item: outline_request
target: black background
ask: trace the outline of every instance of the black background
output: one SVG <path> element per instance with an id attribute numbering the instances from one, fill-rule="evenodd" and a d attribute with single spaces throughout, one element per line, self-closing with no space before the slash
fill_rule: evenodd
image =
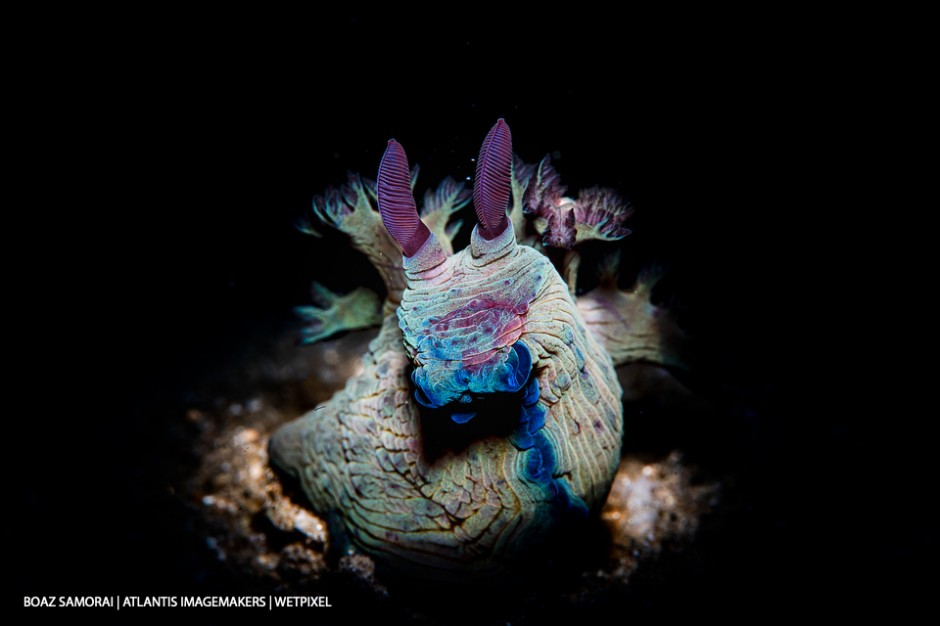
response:
<path id="1" fill-rule="evenodd" d="M 304 237 L 292 227 L 317 192 L 344 181 L 347 169 L 373 178 L 387 138 L 396 137 L 422 169 L 419 185 L 471 174 L 479 143 L 498 116 L 508 119 L 517 153 L 532 163 L 548 152 L 570 189 L 602 184 L 622 190 L 638 209 L 632 221 L 639 257 L 666 261 L 672 285 L 708 362 L 703 384 L 739 408 L 726 428 L 748 472 L 748 507 L 733 535 L 649 596 L 653 609 L 670 606 L 673 587 L 718 609 L 795 607 L 814 599 L 835 610 L 875 602 L 901 608 L 900 593 L 917 595 L 936 546 L 936 534 L 918 510 L 920 476 L 928 465 L 920 447 L 898 437 L 891 418 L 860 418 L 859 391 L 847 382 L 855 315 L 839 284 L 852 280 L 847 250 L 850 191 L 867 183 L 847 176 L 864 144 L 858 137 L 865 68 L 827 27 L 754 18 L 750 29 L 585 16 L 458 16 L 416 26 L 407 19 L 354 11 L 255 25 L 249 15 L 171 20 L 128 19 L 121 30 L 76 34 L 67 23 L 30 23 L 40 35 L 13 60 L 21 88 L 11 129 L 20 148 L 12 177 L 25 185 L 7 235 L 8 245 L 29 234 L 36 243 L 9 262 L 22 296 L 9 307 L 25 321 L 10 328 L 24 349 L 10 395 L 26 397 L 26 409 L 14 411 L 9 476 L 15 486 L 2 537 L 18 576 L 11 603 L 24 595 L 223 592 L 227 581 L 202 579 L 197 546 L 155 469 L 168 454 L 161 415 L 182 405 L 189 382 L 237 353 L 240 344 L 306 301 L 310 278 L 342 283 L 333 245 Z M 865 447 L 878 434 L 881 447 Z"/>

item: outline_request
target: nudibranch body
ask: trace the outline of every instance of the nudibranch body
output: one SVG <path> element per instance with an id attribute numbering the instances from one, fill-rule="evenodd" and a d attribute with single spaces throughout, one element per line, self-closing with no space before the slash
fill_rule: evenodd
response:
<path id="1" fill-rule="evenodd" d="M 320 214 L 340 227 L 355 220 L 357 233 L 372 232 L 367 255 L 386 259 L 380 269 L 390 293 L 380 331 L 363 360 L 363 370 L 326 404 L 279 429 L 270 440 L 272 462 L 298 479 L 315 510 L 328 517 L 332 533 L 392 568 L 425 577 L 485 575 L 507 571 L 522 554 L 544 542 L 558 527 L 595 511 L 603 504 L 619 461 L 622 431 L 621 391 L 605 336 L 591 331 L 568 285 L 545 254 L 516 240 L 525 187 L 513 165 L 508 126 L 501 119 L 488 134 L 479 157 L 473 199 L 478 220 L 466 249 L 453 254 L 446 218 L 469 199 L 446 180 L 436 195 L 429 194 L 421 221 L 411 193 L 412 178 L 403 149 L 392 139 L 383 158 L 375 191 L 379 213 L 371 210 L 362 181 L 355 181 L 341 211 L 334 203 Z M 631 331 L 616 311 L 606 315 L 606 302 L 630 297 L 608 286 L 610 298 L 596 294 L 588 310 L 598 326 L 625 325 L 614 341 L 630 341 Z M 639 320 L 631 358 L 664 361 L 662 345 L 649 338 L 657 317 L 651 309 L 649 319 Z M 386 260 L 391 240 L 403 251 L 399 268 Z"/>
<path id="2" fill-rule="evenodd" d="M 491 425 L 496 432 L 508 431 L 508 437 L 498 438 L 507 484 L 518 500 L 500 500 L 520 507 L 510 513 L 525 523 L 542 524 L 551 506 L 562 503 L 585 511 L 603 501 L 619 459 L 622 418 L 619 384 L 610 358 L 588 331 L 563 281 L 545 256 L 516 242 L 512 228 L 506 228 L 501 235 L 488 242 L 475 229 L 468 250 L 446 258 L 434 246 L 424 247 L 405 263 L 408 286 L 398 310 L 406 354 L 413 363 L 414 398 L 423 407 L 442 410 L 453 422 L 466 423 L 485 410 L 499 411 L 505 419 L 516 420 L 509 429 Z M 500 396 L 512 408 L 514 397 L 519 412 L 498 409 Z M 485 457 L 478 471 L 487 473 Z M 451 462 L 466 462 L 454 456 Z"/>

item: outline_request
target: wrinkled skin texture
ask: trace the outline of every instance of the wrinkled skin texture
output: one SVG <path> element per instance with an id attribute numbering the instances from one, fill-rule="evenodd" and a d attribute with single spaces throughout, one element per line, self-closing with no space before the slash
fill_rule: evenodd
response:
<path id="1" fill-rule="evenodd" d="M 619 461 L 622 423 L 621 392 L 610 357 L 587 330 L 564 283 L 547 258 L 528 247 L 515 245 L 512 228 L 491 243 L 474 236 L 471 247 L 453 256 L 427 259 L 420 253 L 405 262 L 408 284 L 397 316 L 388 316 L 364 360 L 365 370 L 326 405 L 279 430 L 271 443 L 274 462 L 298 476 L 316 511 L 334 511 L 353 544 L 398 569 L 483 574 L 496 571 L 515 554 L 539 542 L 568 515 L 581 515 L 602 505 Z M 503 386 L 505 360 L 518 341 L 530 353 L 537 396 L 528 408 L 520 403 L 520 419 L 507 436 L 485 436 L 458 450 L 445 450 L 439 458 L 428 458 L 418 403 L 412 399 L 412 357 L 418 365 L 418 388 L 441 390 L 433 396 L 443 403 L 464 391 Z M 425 345 L 438 339 L 438 332 L 476 353 L 489 351 L 489 361 L 435 359 L 436 349 Z M 466 319 L 474 310 L 487 321 L 447 331 L 445 320 L 427 327 L 411 319 Z M 483 328 L 487 323 L 498 325 L 499 333 Z M 467 330 L 480 335 L 465 342 Z M 484 305 L 502 302 L 502 308 Z"/>
<path id="2" fill-rule="evenodd" d="M 597 291 L 590 307 L 594 331 L 585 321 L 568 285 L 544 253 L 516 241 L 522 214 L 521 197 L 528 179 L 514 179 L 509 227 L 493 239 L 484 238 L 475 226 L 469 247 L 451 255 L 451 242 L 438 227 L 414 255 L 403 257 L 404 288 L 391 271 L 381 330 L 363 359 L 363 370 L 327 403 L 279 429 L 272 437 L 270 451 L 273 464 L 298 479 L 314 510 L 328 516 L 332 539 L 370 554 L 383 566 L 423 578 L 460 580 L 506 573 L 529 551 L 540 546 L 559 526 L 584 519 L 603 505 L 620 458 L 622 427 L 621 388 L 601 328 L 617 343 L 631 345 L 631 322 L 621 315 L 630 293 Z M 630 360 L 665 361 L 656 340 L 655 319 L 644 322 Z M 388 239 L 363 247 L 388 248 Z M 335 224 L 344 231 L 341 210 Z M 433 221 L 433 214 L 421 213 L 424 220 Z"/>

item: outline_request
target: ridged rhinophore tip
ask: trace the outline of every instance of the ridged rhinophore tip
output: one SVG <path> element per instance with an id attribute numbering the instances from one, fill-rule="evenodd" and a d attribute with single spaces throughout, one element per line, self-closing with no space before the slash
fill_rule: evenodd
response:
<path id="1" fill-rule="evenodd" d="M 411 179 L 407 156 L 402 146 L 394 139 L 390 139 L 380 164 L 377 182 L 377 194 L 379 211 L 386 228 L 402 249 L 405 256 L 412 256 L 429 237 L 430 231 L 419 219 L 410 184 Z"/>
<path id="2" fill-rule="evenodd" d="M 482 146 L 477 163 L 473 194 L 474 205 L 481 228 L 481 233 L 485 239 L 492 239 L 501 234 L 508 225 L 507 206 L 511 193 L 512 159 L 512 142 L 510 130 L 504 119 L 500 117 L 487 134 Z"/>

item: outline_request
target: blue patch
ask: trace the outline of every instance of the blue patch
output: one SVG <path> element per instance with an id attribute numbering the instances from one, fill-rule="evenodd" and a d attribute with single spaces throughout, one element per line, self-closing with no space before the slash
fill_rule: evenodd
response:
<path id="1" fill-rule="evenodd" d="M 528 450 L 535 445 L 535 440 L 531 434 L 517 430 L 510 437 L 511 442 L 518 450 Z"/>
<path id="2" fill-rule="evenodd" d="M 543 433 L 539 432 L 534 437 L 535 446 L 527 453 L 526 466 L 526 477 L 533 482 L 549 484 L 554 482 L 552 478 L 552 471 L 555 466 L 555 457 L 550 445 L 548 438 Z"/>
<path id="3" fill-rule="evenodd" d="M 540 389 L 538 379 L 533 377 L 530 383 L 527 386 L 522 401 L 523 407 L 530 407 L 536 404 L 540 396 Z M 543 413 L 543 425 L 544 423 L 544 410 Z"/>
<path id="4" fill-rule="evenodd" d="M 533 358 L 524 343 L 518 342 L 511 346 L 503 362 L 484 367 L 476 374 L 471 374 L 459 363 L 453 365 L 415 368 L 410 375 L 414 388 L 414 400 L 424 408 L 450 410 L 455 413 L 471 415 L 462 419 L 458 416 L 451 417 L 455 423 L 466 423 L 480 410 L 470 410 L 469 406 L 478 399 L 497 394 L 518 394 L 530 380 Z M 428 344 L 437 345 L 437 340 L 433 338 L 421 338 L 419 342 L 419 350 Z M 525 400 L 531 405 L 532 393 L 537 400 L 538 386 L 531 393 L 528 389 Z"/>
<path id="5" fill-rule="evenodd" d="M 509 370 L 507 378 L 507 391 L 511 392 L 515 392 L 522 388 L 528 381 L 532 366 L 532 362 L 531 355 L 527 347 L 521 342 L 516 342 L 512 347 L 507 359 L 506 364 Z"/>
<path id="6" fill-rule="evenodd" d="M 453 413 L 450 415 L 451 419 L 454 423 L 460 424 L 464 424 L 472 419 L 476 416 L 476 412 L 467 412 L 463 413 Z"/>
<path id="7" fill-rule="evenodd" d="M 527 450 L 533 447 L 536 442 L 534 436 L 545 424 L 545 409 L 538 404 L 539 394 L 539 384 L 536 378 L 532 377 L 526 386 L 523 394 L 518 427 L 509 439 L 519 450 Z"/>
<path id="8" fill-rule="evenodd" d="M 553 477 L 557 460 L 549 439 L 543 431 L 547 412 L 544 406 L 538 403 L 538 382 L 534 377 L 525 390 L 524 402 L 520 417 L 520 425 L 511 437 L 512 443 L 525 453 L 525 461 L 524 477 L 528 480 L 544 487 L 548 492 L 554 506 L 567 513 L 573 513 L 580 517 L 587 515 L 588 509 L 583 500 L 571 492 L 566 481 Z M 534 397 L 535 404 L 525 404 Z"/>

